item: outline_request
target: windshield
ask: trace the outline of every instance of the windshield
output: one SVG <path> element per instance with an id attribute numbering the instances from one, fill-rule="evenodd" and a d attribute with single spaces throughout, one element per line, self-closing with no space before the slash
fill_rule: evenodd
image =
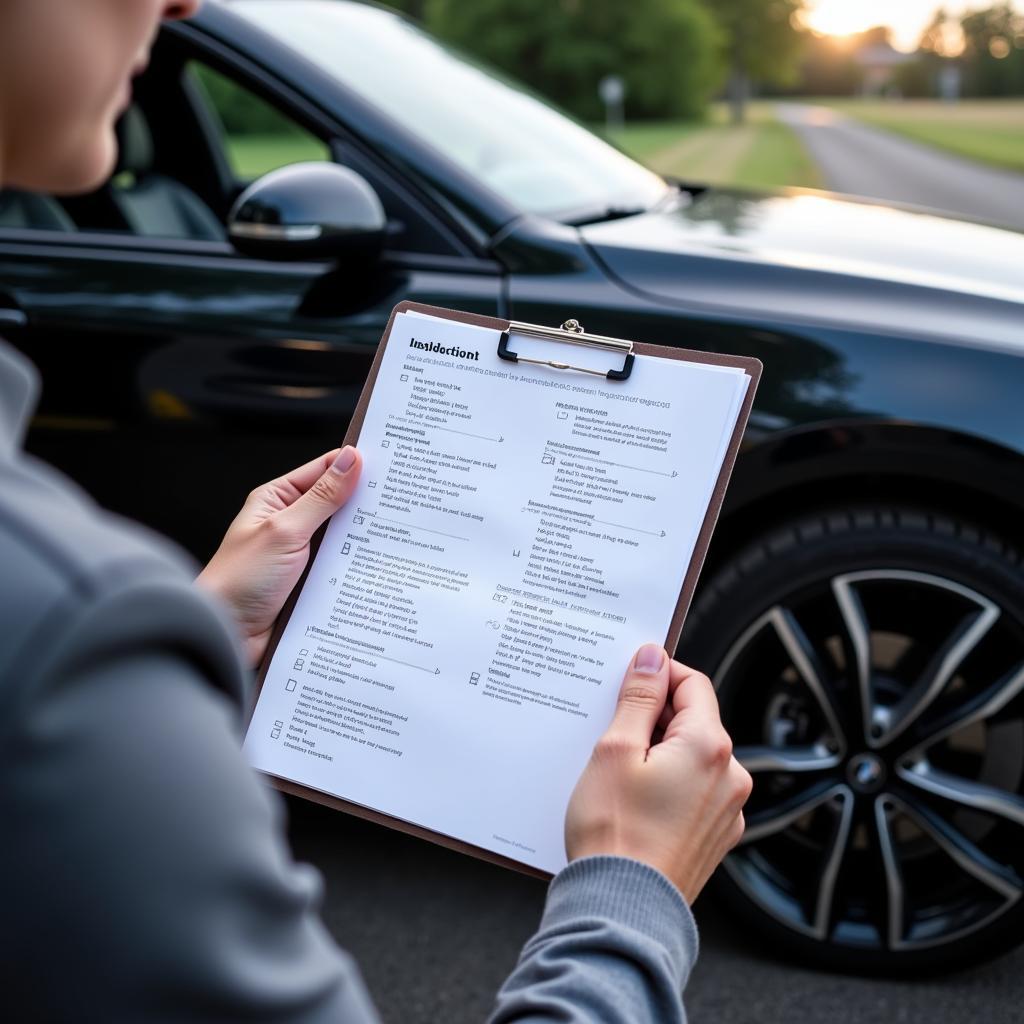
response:
<path id="1" fill-rule="evenodd" d="M 400 17 L 382 9 L 342 0 L 238 0 L 231 8 L 305 56 L 521 210 L 564 220 L 583 220 L 648 209 L 666 195 L 667 183 L 523 89 L 470 62 Z"/>

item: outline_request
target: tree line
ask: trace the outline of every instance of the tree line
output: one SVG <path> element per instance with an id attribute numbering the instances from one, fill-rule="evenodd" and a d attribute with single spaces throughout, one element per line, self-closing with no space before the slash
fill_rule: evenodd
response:
<path id="1" fill-rule="evenodd" d="M 506 72 L 582 120 L 598 122 L 605 112 L 596 87 L 606 75 L 618 75 L 626 85 L 626 110 L 630 119 L 700 119 L 713 96 L 729 98 L 735 120 L 742 120 L 746 101 L 752 95 L 857 95 L 866 72 L 858 54 L 888 41 L 888 29 L 878 28 L 844 40 L 815 34 L 803 27 L 804 0 L 578 0 L 383 0 L 384 4 L 412 17 L 438 38 Z M 918 51 L 893 71 L 892 90 L 907 96 L 935 96 L 943 70 L 955 65 L 960 70 L 960 91 L 967 96 L 1024 96 L 1024 16 L 1004 1 L 955 18 L 940 10 L 922 36 Z M 201 76 L 231 132 L 287 132 L 278 112 L 211 71 Z"/>
<path id="2" fill-rule="evenodd" d="M 855 95 L 861 90 L 866 71 L 857 56 L 865 47 L 889 41 L 887 29 L 878 28 L 846 40 L 817 35 L 801 23 L 806 0 L 630 0 L 472 0 L 384 0 L 389 5 L 413 17 L 436 36 L 518 78 L 581 119 L 595 121 L 604 114 L 596 84 L 608 73 L 623 77 L 627 90 L 626 110 L 631 119 L 701 117 L 711 97 L 728 96 L 736 119 L 741 119 L 746 98 L 753 93 L 815 95 Z M 1024 17 L 1005 0 L 955 18 L 940 10 L 922 36 L 918 51 L 894 72 L 894 90 L 908 96 L 937 96 L 941 71 L 952 64 L 959 69 L 964 96 L 1024 96 Z"/>
<path id="3" fill-rule="evenodd" d="M 384 0 L 389 5 L 415 18 L 437 37 L 513 75 L 581 119 L 595 121 L 604 115 L 596 85 L 607 75 L 617 75 L 625 81 L 628 116 L 635 119 L 701 117 L 709 100 L 725 87 L 740 107 L 755 83 L 770 83 L 778 87 L 796 82 L 801 36 L 796 18 L 805 0 L 607 0 L 418 0 Z"/>
<path id="4" fill-rule="evenodd" d="M 1007 3 L 1000 4 L 954 17 L 940 9 L 922 35 L 917 50 L 894 69 L 888 91 L 897 95 L 914 98 L 935 97 L 941 93 L 941 76 L 956 71 L 959 94 L 966 97 L 999 97 L 1024 96 L 1024 16 Z M 889 29 L 878 27 L 846 39 L 812 35 L 805 43 L 795 90 L 805 96 L 846 96 L 860 93 L 864 83 L 864 68 L 858 57 L 864 52 L 889 42 Z"/>

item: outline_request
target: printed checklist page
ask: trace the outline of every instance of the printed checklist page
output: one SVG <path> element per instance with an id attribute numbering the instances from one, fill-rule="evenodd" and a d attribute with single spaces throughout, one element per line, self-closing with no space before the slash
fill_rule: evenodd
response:
<path id="1" fill-rule="evenodd" d="M 332 520 L 269 667 L 245 742 L 246 757 L 258 769 L 555 873 L 566 863 L 562 827 L 568 799 L 596 741 L 611 719 L 624 670 L 638 645 L 665 638 L 750 378 L 742 370 L 639 355 L 626 382 L 497 358 L 498 331 L 405 312 L 396 316 L 358 442 L 365 464 L 355 496 Z M 520 354 L 608 369 L 622 364 L 622 355 L 513 335 L 509 346 Z"/>

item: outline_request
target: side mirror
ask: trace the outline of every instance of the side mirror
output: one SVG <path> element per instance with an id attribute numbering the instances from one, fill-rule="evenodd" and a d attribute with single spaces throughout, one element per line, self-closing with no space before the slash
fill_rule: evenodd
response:
<path id="1" fill-rule="evenodd" d="M 234 203 L 228 218 L 228 235 L 235 248 L 245 255 L 278 260 L 355 256 L 364 260 L 376 258 L 382 249 L 388 221 L 379 198 L 366 180 L 350 169 L 328 162 L 310 162 L 290 165 L 271 172 L 252 183 Z"/>

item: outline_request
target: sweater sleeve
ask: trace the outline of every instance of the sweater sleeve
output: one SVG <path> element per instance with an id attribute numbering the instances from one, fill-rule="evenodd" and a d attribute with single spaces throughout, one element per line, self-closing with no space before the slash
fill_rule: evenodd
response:
<path id="1" fill-rule="evenodd" d="M 693 917 L 679 890 L 662 874 L 649 866 L 627 858 L 596 856 L 573 861 L 551 883 L 539 931 L 526 943 L 515 969 L 501 989 L 489 1024 L 582 1024 L 597 1021 L 614 1024 L 685 1024 L 682 992 L 698 953 L 698 935 Z"/>
<path id="2" fill-rule="evenodd" d="M 190 1022 L 248 1020 L 297 1024 L 374 1024 L 378 1018 L 354 962 L 336 946 L 318 918 L 322 880 L 313 868 L 293 862 L 283 834 L 281 800 L 257 780 L 239 752 L 239 710 L 231 697 L 236 658 L 210 610 L 182 584 L 152 580 L 114 588 L 115 593 L 75 593 L 35 638 L 27 638 L 18 711 L 4 722 L 0 745 L 0 817 L 3 821 L 0 867 L 5 895 L 0 941 L 5 967 L 4 1010 L 17 1020 Z"/>

